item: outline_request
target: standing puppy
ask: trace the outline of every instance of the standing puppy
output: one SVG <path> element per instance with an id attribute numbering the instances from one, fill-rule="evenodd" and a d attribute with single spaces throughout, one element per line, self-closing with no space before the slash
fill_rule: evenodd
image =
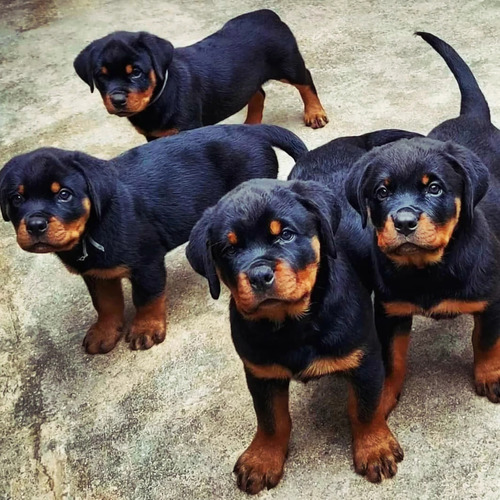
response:
<path id="1" fill-rule="evenodd" d="M 38 253 L 55 252 L 68 269 L 81 275 L 85 281 L 98 314 L 97 322 L 87 332 L 83 343 L 88 354 L 105 353 L 113 349 L 121 334 L 124 308 L 121 279 L 130 278 L 136 312 L 128 337 L 132 349 L 147 349 L 164 340 L 166 331 L 166 275 L 164 257 L 167 252 L 187 241 L 191 229 L 206 208 L 216 203 L 222 195 L 247 179 L 278 176 L 278 162 L 272 146 L 281 148 L 295 159 L 308 150 L 298 137 L 282 128 L 265 125 L 226 125 L 201 128 L 135 148 L 109 161 L 102 160 L 77 151 L 44 148 L 15 157 L 0 171 L 0 203 L 4 220 L 11 220 L 16 230 L 18 244 L 26 251 Z"/>
<path id="2" fill-rule="evenodd" d="M 473 348 L 475 385 L 477 393 L 496 403 L 500 402 L 500 245 L 500 131 L 492 125 L 488 105 L 470 69 L 453 48 L 438 38 L 428 33 L 418 33 L 443 57 L 457 80 L 462 96 L 460 116 L 446 121 L 434 129 L 427 138 L 417 138 L 400 141 L 371 151 L 356 164 L 347 183 L 347 194 L 350 202 L 360 212 L 364 224 L 370 219 L 374 227 L 375 307 L 377 328 L 383 347 L 387 373 L 385 388 L 389 410 L 395 405 L 402 387 L 406 368 L 406 357 L 413 314 L 439 319 L 464 314 L 474 314 Z"/>
<path id="3" fill-rule="evenodd" d="M 340 211 L 332 191 L 315 182 L 261 180 L 245 182 L 222 198 L 215 207 L 208 209 L 193 229 L 187 249 L 188 260 L 196 271 L 207 278 L 213 299 L 219 297 L 221 279 L 231 291 L 230 314 L 232 339 L 243 364 L 257 419 L 257 431 L 251 444 L 238 460 L 234 468 L 239 488 L 251 494 L 276 486 L 282 477 L 291 431 L 291 421 L 288 408 L 289 384 L 292 379 L 305 381 L 334 373 L 345 375 L 350 383 L 348 410 L 352 428 L 354 469 L 374 483 L 395 475 L 403 452 L 387 425 L 381 399 L 384 370 L 374 326 L 370 292 L 363 286 L 342 247 L 336 247 L 334 235 L 340 220 Z"/>
<path id="4" fill-rule="evenodd" d="M 149 140 L 174 134 L 180 131 L 218 123 L 248 105 L 247 125 L 262 122 L 265 95 L 262 85 L 269 80 L 280 80 L 297 87 L 304 103 L 304 122 L 313 128 L 323 127 L 329 121 L 319 100 L 310 72 L 306 67 L 292 32 L 277 14 L 269 10 L 260 10 L 239 16 L 229 21 L 217 32 L 191 46 L 175 49 L 170 42 L 148 33 L 118 31 L 92 42 L 75 58 L 74 67 L 81 79 L 89 85 L 92 92 L 96 86 L 109 113 L 127 117 L 137 130 Z"/>

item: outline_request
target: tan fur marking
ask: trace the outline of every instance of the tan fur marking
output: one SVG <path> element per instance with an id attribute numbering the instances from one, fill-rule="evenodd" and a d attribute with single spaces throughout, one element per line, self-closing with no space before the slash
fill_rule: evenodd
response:
<path id="1" fill-rule="evenodd" d="M 231 232 L 228 233 L 227 238 L 230 244 L 232 245 L 236 245 L 238 241 L 238 239 L 235 233 L 231 231 Z"/>
<path id="2" fill-rule="evenodd" d="M 89 276 L 100 279 L 113 279 L 130 278 L 130 269 L 124 266 L 118 266 L 114 268 L 102 269 L 91 269 L 83 273 L 84 276 Z"/>
<path id="3" fill-rule="evenodd" d="M 358 367 L 362 359 L 364 354 L 361 349 L 357 349 L 348 355 L 343 357 L 326 357 L 315 360 L 305 369 L 301 371 L 297 378 L 308 378 L 319 377 L 336 372 L 341 372 L 351 370 Z"/>
<path id="4" fill-rule="evenodd" d="M 77 245 L 85 229 L 86 223 L 90 214 L 91 203 L 87 198 L 82 203 L 85 210 L 84 214 L 79 218 L 68 223 L 62 221 L 53 216 L 49 218 L 49 222 L 47 230 L 41 238 L 33 238 L 27 230 L 25 220 L 21 221 L 17 229 L 17 241 L 20 247 L 27 251 L 32 251 L 36 253 L 45 253 L 65 251 L 70 250 Z M 33 248 L 35 243 L 39 243 L 48 245 L 48 247 L 42 248 Z"/>
<path id="5" fill-rule="evenodd" d="M 19 185 L 18 188 L 18 192 L 20 195 L 24 195 L 25 189 L 24 185 Z"/>
<path id="6" fill-rule="evenodd" d="M 144 132 L 144 135 L 155 138 L 166 137 L 178 134 L 181 130 L 174 128 L 170 129 L 161 131 Z"/>
<path id="7" fill-rule="evenodd" d="M 287 368 L 283 366 L 277 364 L 265 365 L 258 365 L 251 362 L 247 360 L 242 358 L 242 360 L 246 368 L 251 374 L 257 378 L 274 379 L 292 379 L 292 372 Z"/>
<path id="8" fill-rule="evenodd" d="M 248 104 L 247 116 L 244 124 L 259 124 L 262 122 L 265 98 L 261 91 L 257 91 L 251 98 Z"/>
<path id="9" fill-rule="evenodd" d="M 325 111 L 316 93 L 313 91 L 311 86 L 307 85 L 293 85 L 299 92 L 304 103 L 304 121 L 306 125 L 315 128 L 322 128 L 329 122 Z"/>
<path id="10" fill-rule="evenodd" d="M 395 335 L 391 348 L 392 361 L 392 369 L 389 376 L 386 377 L 382 395 L 382 413 L 387 417 L 396 405 L 403 386 L 406 373 L 406 363 L 407 355 L 410 339 L 410 333 Z"/>
<path id="11" fill-rule="evenodd" d="M 455 214 L 448 222 L 443 225 L 438 225 L 432 222 L 430 218 L 425 214 L 421 215 L 417 228 L 413 234 L 408 238 L 396 231 L 392 217 L 388 217 L 383 228 L 377 231 L 377 244 L 382 252 L 395 263 L 402 266 L 408 265 L 422 268 L 440 262 L 444 254 L 445 249 L 451 238 L 459 219 L 461 208 L 461 204 L 460 199 L 456 198 L 455 203 L 456 209 Z M 400 245 L 406 242 L 412 243 L 423 248 L 415 253 L 399 255 L 394 253 Z"/>
<path id="12" fill-rule="evenodd" d="M 108 71 L 107 67 L 103 66 L 101 68 L 101 73 L 105 75 L 109 74 L 108 73 Z"/>
<path id="13" fill-rule="evenodd" d="M 311 245 L 315 253 L 315 261 L 295 273 L 288 263 L 279 260 L 275 267 L 275 283 L 272 296 L 267 298 L 280 300 L 280 303 L 264 304 L 256 308 L 256 297 L 246 273 L 239 273 L 237 287 L 229 287 L 238 309 L 248 320 L 267 319 L 278 322 L 284 321 L 287 316 L 294 317 L 299 317 L 307 312 L 310 304 L 310 296 L 316 280 L 320 257 L 320 244 L 317 237 L 312 237 Z"/>
<path id="14" fill-rule="evenodd" d="M 61 189 L 61 185 L 57 182 L 53 182 L 50 187 L 51 191 L 55 194 L 59 192 Z"/>
<path id="15" fill-rule="evenodd" d="M 247 481 L 243 487 L 249 494 L 255 494 L 267 487 L 273 487 L 278 484 L 283 474 L 283 469 L 287 454 L 291 429 L 291 420 L 289 412 L 289 398 L 288 391 L 284 393 L 273 393 L 269 402 L 272 406 L 274 430 L 272 434 L 266 431 L 258 424 L 256 433 L 250 445 L 239 458 L 235 466 L 235 472 L 242 477 L 251 477 L 252 481 Z"/>
<path id="16" fill-rule="evenodd" d="M 124 301 L 121 283 L 120 279 L 95 279 L 88 276 L 84 278 L 91 296 L 93 304 L 98 314 L 98 321 L 88 330 L 83 343 L 88 354 L 106 353 L 113 349 L 120 337 L 123 323 Z"/>
<path id="17" fill-rule="evenodd" d="M 165 339 L 167 320 L 166 316 L 167 310 L 166 292 L 164 292 L 147 304 L 137 308 L 127 339 L 130 343 L 131 349 L 150 349 L 153 345 L 161 343 Z"/>
<path id="18" fill-rule="evenodd" d="M 422 184 L 425 185 L 425 186 L 429 184 L 430 179 L 428 175 L 426 174 L 424 174 L 422 178 Z"/>
<path id="19" fill-rule="evenodd" d="M 397 471 L 397 463 L 402 459 L 403 453 L 398 443 L 386 423 L 383 404 L 379 404 L 371 420 L 367 422 L 361 421 L 359 417 L 358 404 L 356 394 L 352 386 L 349 385 L 348 410 L 353 440 L 353 458 L 356 472 L 365 476 L 370 482 L 378 482 L 384 478 L 392 477 Z"/>
<path id="20" fill-rule="evenodd" d="M 131 64 L 127 64 L 129 65 L 126 65 L 125 70 L 126 74 L 131 74 L 133 71 L 133 66 Z"/>
<path id="21" fill-rule="evenodd" d="M 500 398 L 496 393 L 495 388 L 500 382 L 500 339 L 488 350 L 483 350 L 480 345 L 480 339 L 482 324 L 481 316 L 477 314 L 474 318 L 474 328 L 472 337 L 472 341 L 474 354 L 474 375 L 476 391 L 479 395 L 488 397 L 489 400 L 496 403 L 500 403 Z"/>
<path id="22" fill-rule="evenodd" d="M 272 220 L 270 224 L 270 230 L 271 234 L 276 236 L 280 234 L 282 229 L 282 227 L 280 221 L 276 220 Z"/>
<path id="23" fill-rule="evenodd" d="M 390 179 L 386 178 L 383 182 L 384 186 L 388 187 L 390 184 Z"/>
<path id="24" fill-rule="evenodd" d="M 418 305 L 407 302 L 396 302 L 383 303 L 387 316 L 405 316 L 418 315 L 430 317 L 434 315 L 445 315 L 472 314 L 484 311 L 488 304 L 488 301 L 471 301 L 449 300 L 444 300 L 429 309 L 424 309 Z"/>

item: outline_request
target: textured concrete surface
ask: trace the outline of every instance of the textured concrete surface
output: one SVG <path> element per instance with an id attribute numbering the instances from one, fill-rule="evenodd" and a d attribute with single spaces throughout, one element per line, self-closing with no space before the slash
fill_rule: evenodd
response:
<path id="1" fill-rule="evenodd" d="M 109 356 L 86 356 L 80 343 L 95 314 L 81 278 L 69 274 L 54 256 L 25 254 L 17 247 L 12 226 L 2 222 L 0 234 L 0 499 L 165 499 L 246 498 L 236 489 L 231 467 L 252 438 L 255 421 L 240 362 L 230 342 L 226 292 L 218 302 L 211 300 L 204 280 L 189 269 L 182 247 L 167 255 L 170 323 L 166 342 L 146 352 L 131 352 L 123 341 Z M 278 83 L 269 83 L 264 121 L 289 127 L 312 148 L 335 137 L 387 127 L 402 127 L 425 133 L 442 120 L 457 114 L 460 98 L 454 80 L 441 59 L 423 41 L 411 35 L 416 30 L 429 30 L 451 43 L 471 65 L 489 101 L 494 119 L 500 118 L 500 6 L 496 0 L 348 1 L 242 1 L 2 0 L 0 24 L 0 165 L 16 154 L 44 145 L 76 149 L 107 158 L 144 141 L 125 120 L 107 114 L 100 100 L 73 72 L 72 59 L 88 42 L 116 29 L 147 30 L 171 40 L 177 46 L 192 43 L 219 28 L 227 19 L 254 8 L 267 7 L 275 9 L 294 31 L 331 120 L 327 127 L 314 132 L 301 123 L 301 103 L 294 88 Z M 415 322 L 407 382 L 400 405 L 389 420 L 406 454 L 396 478 L 375 486 L 353 473 L 344 381 L 334 378 L 292 387 L 291 412 L 294 424 L 289 458 L 282 484 L 259 497 L 272 499 L 347 498 L 386 499 L 393 498 L 497 499 L 500 491 L 500 408 L 475 395 L 472 386 L 471 322 L 467 317 L 439 323 L 421 319 Z M 285 178 L 292 164 L 284 154 L 280 176 Z M 227 121 L 241 123 L 243 112 Z"/>

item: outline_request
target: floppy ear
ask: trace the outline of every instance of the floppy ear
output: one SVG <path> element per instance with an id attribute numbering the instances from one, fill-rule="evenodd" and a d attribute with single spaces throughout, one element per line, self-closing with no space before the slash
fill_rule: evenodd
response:
<path id="1" fill-rule="evenodd" d="M 172 60 L 174 48 L 170 42 L 147 32 L 140 32 L 137 43 L 147 51 L 153 64 L 153 68 L 158 78 L 163 81 L 166 71 Z"/>
<path id="2" fill-rule="evenodd" d="M 368 214 L 366 199 L 366 187 L 371 168 L 370 160 L 372 155 L 366 154 L 353 165 L 345 183 L 345 191 L 347 199 L 351 206 L 361 215 L 362 223 L 362 227 L 365 228 L 367 224 Z"/>
<path id="3" fill-rule="evenodd" d="M 79 171 L 86 181 L 89 196 L 93 212 L 97 219 L 100 219 L 105 206 L 112 196 L 112 192 L 116 184 L 116 180 L 110 174 L 112 168 L 107 161 L 96 158 L 81 152 L 75 152 L 72 163 L 74 168 Z"/>
<path id="4" fill-rule="evenodd" d="M 216 272 L 215 266 L 213 262 L 209 238 L 209 230 L 213 215 L 214 207 L 206 209 L 199 221 L 194 226 L 190 234 L 189 242 L 186 248 L 186 255 L 189 262 L 193 269 L 199 274 L 203 276 L 208 280 L 210 292 L 213 299 L 218 299 L 220 295 L 220 282 Z"/>
<path id="5" fill-rule="evenodd" d="M 83 81 L 89 85 L 92 94 L 94 90 L 94 80 L 93 76 L 95 47 L 95 42 L 92 42 L 80 52 L 73 62 L 74 69 L 78 75 Z"/>
<path id="6" fill-rule="evenodd" d="M 449 141 L 445 143 L 446 156 L 452 163 L 452 165 L 461 176 L 463 180 L 464 186 L 462 201 L 463 209 L 463 215 L 467 224 L 472 223 L 474 212 L 474 208 L 485 195 L 489 185 L 489 173 L 488 169 L 475 153 L 467 148 Z"/>
<path id="7" fill-rule="evenodd" d="M 16 157 L 13 157 L 0 171 L 0 206 L 3 219 L 7 222 L 11 221 L 9 210 L 9 196 L 8 183 L 12 181 L 9 179 L 9 175 L 12 170 L 16 168 Z"/>
<path id="8" fill-rule="evenodd" d="M 302 181 L 298 180 L 293 182 L 291 188 L 298 196 L 298 200 L 306 209 L 315 214 L 319 224 L 320 238 L 320 242 L 323 248 L 331 257 L 336 258 L 336 249 L 334 239 L 334 235 L 340 222 L 341 214 L 341 210 L 336 200 L 333 191 L 314 181 Z"/>

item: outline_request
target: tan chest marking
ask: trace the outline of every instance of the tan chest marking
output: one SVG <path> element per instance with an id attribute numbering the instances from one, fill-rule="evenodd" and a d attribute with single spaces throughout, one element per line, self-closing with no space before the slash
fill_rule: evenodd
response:
<path id="1" fill-rule="evenodd" d="M 418 315 L 431 317 L 435 315 L 443 315 L 441 316 L 464 314 L 472 314 L 484 311 L 488 304 L 488 301 L 471 301 L 449 300 L 445 300 L 428 309 L 425 309 L 415 304 L 408 302 L 388 302 L 383 304 L 387 315 L 390 316 L 407 316 Z"/>
<path id="2" fill-rule="evenodd" d="M 242 360 L 246 368 L 251 374 L 257 378 L 276 379 L 289 379 L 294 378 L 299 380 L 319 377 L 336 372 L 341 372 L 351 370 L 358 367 L 363 357 L 363 353 L 361 349 L 357 349 L 348 355 L 343 357 L 325 357 L 314 360 L 309 366 L 300 372 L 294 375 L 291 370 L 281 365 L 276 364 L 266 365 L 259 365 L 252 363 L 245 359 Z"/>

